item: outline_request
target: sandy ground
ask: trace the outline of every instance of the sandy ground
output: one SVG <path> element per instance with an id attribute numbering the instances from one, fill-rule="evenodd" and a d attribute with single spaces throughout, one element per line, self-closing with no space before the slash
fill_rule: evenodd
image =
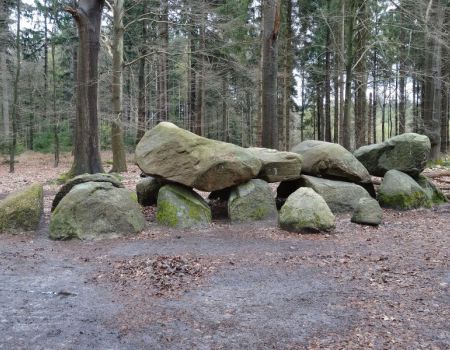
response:
<path id="1" fill-rule="evenodd" d="M 37 232 L 18 235 L 1 234 L 0 243 L 0 349 L 450 349 L 450 205 L 445 205 L 431 209 L 400 212 L 385 210 L 383 224 L 378 228 L 351 224 L 349 215 L 339 215 L 336 229 L 329 234 L 290 234 L 278 229 L 275 221 L 236 225 L 221 220 L 202 230 L 171 230 L 156 225 L 152 220 L 152 209 L 145 210 L 149 220 L 147 230 L 136 236 L 97 242 L 55 242 L 48 239 L 49 208 L 57 187 L 53 180 L 70 166 L 70 157 L 64 158 L 60 168 L 54 170 L 50 157 L 30 153 L 20 156 L 16 174 L 8 174 L 6 165 L 0 165 L 0 197 L 29 183 L 39 181 L 45 184 L 45 214 Z M 139 170 L 132 165 L 122 181 L 131 189 L 139 179 Z M 109 154 L 102 154 L 104 160 L 112 159 Z"/>

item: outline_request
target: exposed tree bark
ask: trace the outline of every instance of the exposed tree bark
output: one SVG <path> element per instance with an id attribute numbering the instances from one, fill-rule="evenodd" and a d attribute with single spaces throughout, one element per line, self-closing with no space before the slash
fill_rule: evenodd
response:
<path id="1" fill-rule="evenodd" d="M 293 76 L 293 46 L 292 42 L 293 38 L 292 17 L 292 0 L 286 0 L 286 19 L 285 42 L 284 62 L 283 83 L 282 125 L 279 129 L 281 130 L 280 147 L 282 149 L 288 150 L 290 147 L 290 128 L 291 96 L 291 92 Z"/>
<path id="2" fill-rule="evenodd" d="M 372 143 L 372 115 L 373 101 L 372 103 L 373 96 L 371 91 L 369 94 L 368 112 L 366 122 L 367 120 L 367 143 L 370 144 Z"/>
<path id="3" fill-rule="evenodd" d="M 10 152 L 9 169 L 10 173 L 14 173 L 15 169 L 15 158 L 17 142 L 17 135 L 19 122 L 18 103 L 18 95 L 19 93 L 18 88 L 20 76 L 21 68 L 21 6 L 21 1 L 16 1 L 17 5 L 16 9 L 17 13 L 16 34 L 16 68 L 14 81 L 13 94 L 12 119 L 12 137 L 10 147 Z"/>
<path id="4" fill-rule="evenodd" d="M 0 3 L 0 71 L 1 79 L 2 101 L 1 99 L 2 107 L 2 133 L 5 142 L 8 141 L 10 132 L 10 97 L 9 93 L 10 87 L 9 76 L 7 68 L 7 45 L 8 23 L 9 14 L 10 10 L 9 5 L 5 0 Z"/>
<path id="5" fill-rule="evenodd" d="M 365 1 L 357 1 L 357 28 L 355 37 L 356 47 L 355 53 L 357 61 L 356 65 L 354 78 L 355 82 L 355 125 L 354 129 L 355 141 L 355 148 L 358 148 L 366 144 L 367 134 L 367 125 L 366 120 L 367 112 L 367 101 L 366 97 L 367 85 L 367 70 L 366 49 L 368 32 L 367 25 L 367 9 Z"/>
<path id="6" fill-rule="evenodd" d="M 353 75 L 353 67 L 354 55 L 353 51 L 354 29 L 355 16 L 354 9 L 350 6 L 350 14 L 348 17 L 347 43 L 346 52 L 347 52 L 346 59 L 346 71 L 345 94 L 345 102 L 344 111 L 343 126 L 341 130 L 342 140 L 343 140 L 342 144 L 346 149 L 350 150 L 351 146 L 350 141 L 350 119 L 351 115 L 352 95 L 351 86 Z"/>
<path id="7" fill-rule="evenodd" d="M 229 142 L 229 130 L 228 111 L 227 107 L 228 85 L 228 80 L 226 74 L 222 77 L 222 141 L 227 142 Z"/>
<path id="8" fill-rule="evenodd" d="M 123 23 L 124 11 L 124 0 L 114 0 L 113 19 L 113 37 L 112 52 L 113 56 L 112 91 L 113 118 L 111 124 L 111 142 L 113 157 L 113 163 L 111 172 L 126 172 L 127 170 L 125 147 L 123 140 L 122 122 L 123 116 L 123 45 L 124 27 Z"/>
<path id="9" fill-rule="evenodd" d="M 56 94 L 57 90 L 56 71 L 55 48 L 55 43 L 52 39 L 51 45 L 52 67 L 52 72 L 53 94 L 52 109 L 53 119 L 53 134 L 54 156 L 54 167 L 58 167 L 60 159 L 60 153 L 59 130 L 59 119 L 56 108 L 57 98 Z"/>
<path id="10" fill-rule="evenodd" d="M 281 22 L 280 15 L 280 6 L 281 0 L 263 0 L 263 32 L 262 55 L 262 147 L 275 148 L 278 146 L 277 99 L 278 43 L 278 36 Z"/>
<path id="11" fill-rule="evenodd" d="M 326 30 L 326 40 L 325 47 L 326 45 L 325 60 L 325 68 L 324 91 L 325 102 L 324 107 L 324 117 L 325 121 L 324 126 L 324 140 L 328 142 L 332 142 L 331 133 L 331 91 L 330 82 L 331 72 L 330 74 L 331 66 L 331 46 L 330 27 L 331 26 L 327 25 Z M 330 1 L 327 1 L 327 7 L 329 12 L 330 5 Z"/>
<path id="12" fill-rule="evenodd" d="M 167 57 L 168 53 L 169 31 L 168 20 L 168 0 L 161 0 L 160 3 L 159 14 L 158 31 L 160 42 L 159 49 L 160 49 L 158 66 L 159 70 L 158 75 L 158 112 L 157 110 L 158 118 L 158 122 L 168 120 L 168 61 Z"/>
<path id="13" fill-rule="evenodd" d="M 426 27 L 426 39 L 427 49 L 425 61 L 424 103 L 424 118 L 425 134 L 430 138 L 431 144 L 431 149 L 430 156 L 432 160 L 436 160 L 440 158 L 441 135 L 441 100 L 442 96 L 441 87 L 441 75 L 442 53 L 441 34 L 444 12 L 439 0 L 429 2 L 429 12 L 427 9 L 427 18 L 425 19 Z"/>
<path id="14" fill-rule="evenodd" d="M 339 34 L 339 58 L 338 62 L 339 82 L 339 99 L 340 103 L 339 108 L 339 144 L 344 145 L 346 141 L 344 139 L 349 137 L 348 130 L 346 132 L 345 127 L 350 127 L 345 123 L 349 124 L 345 119 L 345 113 L 346 107 L 344 95 L 344 90 L 346 86 L 344 79 L 345 61 L 344 55 L 345 51 L 345 33 L 346 23 L 345 16 L 346 6 L 346 1 L 342 0 L 341 3 L 341 18 Z"/>
<path id="15" fill-rule="evenodd" d="M 405 30 L 402 25 L 401 25 L 399 39 L 400 43 L 399 64 L 399 124 L 398 128 L 399 134 L 405 133 L 406 127 L 406 45 L 405 43 L 406 39 Z M 404 23 L 403 16 L 402 14 L 401 19 L 401 24 Z"/>
<path id="16" fill-rule="evenodd" d="M 146 126 L 146 82 L 145 75 L 146 57 L 147 51 L 146 47 L 147 27 L 147 21 L 142 19 L 141 30 L 141 44 L 139 50 L 140 55 L 138 73 L 138 114 L 136 140 L 135 139 L 136 145 L 141 139 L 145 135 Z M 146 2 L 144 2 L 142 9 L 142 14 L 145 15 L 147 11 Z"/>
<path id="17" fill-rule="evenodd" d="M 1 77 L 2 91 L 2 111 L 3 119 L 2 117 L 3 126 L 4 140 L 8 140 L 10 132 L 10 105 L 9 86 L 8 77 L 7 62 L 7 58 L 6 49 L 2 48 L 0 55 L 0 68 L 2 79 Z"/>
<path id="18" fill-rule="evenodd" d="M 317 123 L 317 139 L 323 141 L 324 139 L 324 110 L 323 101 L 322 88 L 321 84 L 317 84 L 316 89 L 316 103 L 317 119 L 316 117 Z"/>
<path id="19" fill-rule="evenodd" d="M 377 143 L 377 78 L 378 62 L 377 49 L 375 46 L 373 56 L 373 63 L 372 80 L 373 78 L 372 87 L 372 125 L 373 137 L 372 139 L 373 143 Z M 376 22 L 376 27 L 375 34 L 377 37 L 378 33 L 378 19 Z"/>
<path id="20" fill-rule="evenodd" d="M 48 50 L 48 41 L 49 43 L 48 36 L 48 9 L 47 0 L 44 0 L 44 41 L 43 45 L 44 51 L 44 93 L 42 94 L 43 98 L 44 111 L 43 115 L 44 119 L 47 118 L 47 114 L 48 110 L 47 106 L 48 102 Z"/>
<path id="21" fill-rule="evenodd" d="M 75 127 L 74 158 L 74 162 L 70 171 L 70 175 L 76 175 L 86 173 L 96 173 L 103 172 L 99 149 L 99 136 L 97 103 L 98 93 L 98 57 L 100 46 L 100 35 L 101 17 L 104 4 L 104 0 L 80 0 L 77 9 L 67 7 L 66 10 L 71 13 L 77 24 L 79 37 L 77 104 L 77 111 Z"/>

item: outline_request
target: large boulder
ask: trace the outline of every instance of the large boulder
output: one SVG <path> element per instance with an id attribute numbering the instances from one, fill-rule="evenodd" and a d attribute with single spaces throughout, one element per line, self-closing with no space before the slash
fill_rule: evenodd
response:
<path id="1" fill-rule="evenodd" d="M 211 209 L 202 197 L 189 188 L 180 185 L 172 184 L 166 184 L 159 191 L 157 205 L 156 219 L 159 224 L 171 227 L 180 228 L 190 228 L 194 227 L 205 226 L 211 222 Z"/>
<path id="2" fill-rule="evenodd" d="M 157 203 L 158 193 L 160 189 L 164 184 L 164 183 L 161 179 L 155 178 L 149 176 L 140 180 L 136 185 L 136 190 L 138 202 L 143 206 L 149 206 L 153 205 Z"/>
<path id="3" fill-rule="evenodd" d="M 349 182 L 325 179 L 306 175 L 302 175 L 300 179 L 288 182 L 281 183 L 277 192 L 277 197 L 280 202 L 282 198 L 285 198 L 299 187 L 307 187 L 311 188 L 323 198 L 333 213 L 351 212 L 357 207 L 358 203 L 361 198 L 370 198 L 370 194 L 362 187 L 356 184 Z"/>
<path id="4" fill-rule="evenodd" d="M 270 187 L 267 182 L 259 179 L 253 179 L 244 184 L 239 185 L 232 189 L 228 201 L 228 214 L 231 221 L 236 222 L 245 222 L 266 219 L 276 217 L 277 211 L 275 204 L 275 200 Z"/>
<path id="5" fill-rule="evenodd" d="M 71 179 L 63 185 L 55 196 L 53 201 L 51 211 L 53 212 L 59 203 L 70 190 L 75 186 L 82 183 L 91 182 L 102 182 L 109 183 L 118 188 L 122 188 L 124 187 L 118 178 L 111 174 L 100 173 L 92 174 L 87 174 L 87 173 L 75 177 Z"/>
<path id="6" fill-rule="evenodd" d="M 364 198 L 359 199 L 359 202 L 354 211 L 351 220 L 352 222 L 364 225 L 369 225 L 376 226 L 382 223 L 382 215 L 383 213 L 378 201 L 372 198 Z"/>
<path id="7" fill-rule="evenodd" d="M 141 211 L 141 208 L 136 199 L 136 195 L 127 189 L 115 187 L 111 182 L 86 182 L 74 186 L 59 203 L 52 214 L 50 224 L 50 238 L 55 239 L 64 240 L 75 238 L 86 240 L 117 237 L 136 233 L 142 230 L 145 226 L 145 219 Z"/>
<path id="8" fill-rule="evenodd" d="M 296 153 L 279 151 L 272 149 L 252 147 L 246 149 L 249 152 L 261 161 L 262 167 L 257 177 L 270 183 L 277 182 L 299 178 L 301 170 L 302 159 L 300 155 Z"/>
<path id="9" fill-rule="evenodd" d="M 404 210 L 425 207 L 430 207 L 432 203 L 424 189 L 410 176 L 397 170 L 389 170 L 385 175 L 379 188 L 378 199 L 382 206 L 390 208 Z"/>
<path id="10" fill-rule="evenodd" d="M 43 186 L 40 184 L 34 184 L 24 188 L 21 191 L 10 194 L 4 199 L 0 201 L 0 232 L 8 232 L 13 233 L 36 230 L 41 218 L 43 207 Z"/>
<path id="11" fill-rule="evenodd" d="M 335 179 L 357 183 L 367 183 L 371 184 L 371 178 L 366 168 L 356 159 L 354 155 L 338 144 L 321 141 L 309 140 L 300 143 L 292 148 L 291 151 L 299 154 L 303 157 L 302 169 L 302 173 L 307 175 L 320 176 L 327 178 Z"/>
<path id="12" fill-rule="evenodd" d="M 371 175 L 383 177 L 388 170 L 397 170 L 407 174 L 415 178 L 424 170 L 430 153 L 431 145 L 428 136 L 411 133 L 404 133 L 393 137 L 380 144 L 375 144 L 361 147 L 354 152 L 355 157 L 366 167 Z"/>
<path id="13" fill-rule="evenodd" d="M 210 192 L 243 183 L 257 176 L 261 168 L 261 161 L 243 148 L 232 144 L 208 139 L 194 134 L 178 127 L 168 122 L 162 122 L 146 133 L 136 147 L 136 161 L 141 170 L 148 175 L 159 177 L 204 191 Z"/>
<path id="14" fill-rule="evenodd" d="M 323 198 L 312 189 L 308 188 L 301 188 L 291 194 L 281 209 L 279 215 L 279 226 L 285 230 L 297 232 L 322 231 L 326 231 L 335 227 L 335 218 L 330 209 Z"/>
<path id="15" fill-rule="evenodd" d="M 427 177 L 421 174 L 421 176 L 420 174 L 416 180 L 416 181 L 422 188 L 425 192 L 430 200 L 433 204 L 441 204 L 446 203 L 449 201 L 448 200 L 444 193 Z"/>

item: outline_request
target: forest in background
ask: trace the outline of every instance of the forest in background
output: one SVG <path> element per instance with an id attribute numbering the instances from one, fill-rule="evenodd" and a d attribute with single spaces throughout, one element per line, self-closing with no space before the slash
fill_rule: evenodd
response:
<path id="1" fill-rule="evenodd" d="M 111 0 L 103 2 L 98 69 L 98 100 L 100 144 L 102 149 L 110 149 L 114 143 L 112 135 L 119 135 L 130 152 L 145 131 L 166 120 L 204 136 L 245 146 L 262 145 L 285 150 L 306 138 L 340 143 L 349 150 L 410 131 L 427 134 L 432 142 L 432 158 L 436 159 L 448 152 L 450 60 L 449 51 L 449 2 L 444 0 L 297 0 L 159 0 Z M 1 0 L 0 17 L 0 51 L 1 151 L 6 154 L 13 148 L 18 152 L 29 150 L 55 153 L 55 166 L 60 151 L 70 151 L 74 146 L 78 52 L 78 32 L 69 9 L 77 6 L 78 1 L 32 0 L 23 1 Z M 121 76 L 114 74 L 116 66 L 121 67 Z M 117 39 L 123 32 L 123 49 Z M 263 97 L 271 95 L 273 104 Z"/>

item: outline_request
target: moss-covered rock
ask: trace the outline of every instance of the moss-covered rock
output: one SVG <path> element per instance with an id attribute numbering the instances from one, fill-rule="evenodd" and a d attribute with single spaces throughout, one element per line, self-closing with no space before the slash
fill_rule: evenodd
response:
<path id="1" fill-rule="evenodd" d="M 353 183 L 342 181 L 338 181 L 320 178 L 306 175 L 302 175 L 299 181 L 300 187 L 310 187 L 323 198 L 331 210 L 334 214 L 338 213 L 351 212 L 356 208 L 361 198 L 370 198 L 369 194 L 363 187 Z"/>
<path id="2" fill-rule="evenodd" d="M 304 187 L 299 189 L 289 196 L 286 202 L 282 207 L 279 214 L 279 226 L 283 229 L 295 232 L 308 232 L 327 231 L 335 227 L 335 218 L 324 199 L 312 189 Z"/>
<path id="3" fill-rule="evenodd" d="M 302 173 L 307 175 L 320 176 L 328 178 L 357 183 L 371 183 L 371 179 L 368 171 L 355 156 L 339 144 L 332 143 L 321 141 L 309 140 L 300 143 L 292 148 L 291 151 L 299 154 L 303 157 L 302 169 Z"/>
<path id="4" fill-rule="evenodd" d="M 244 184 L 234 187 L 231 191 L 228 201 L 228 213 L 229 217 L 232 222 L 243 222 L 263 220 L 276 217 L 277 213 L 275 204 L 275 200 L 270 187 L 267 182 L 259 179 L 253 179 Z"/>
<path id="5" fill-rule="evenodd" d="M 135 157 L 138 165 L 145 174 L 154 176 L 209 192 L 233 186 L 247 181 L 257 176 L 261 168 L 261 161 L 241 147 L 229 143 L 221 142 L 201 137 L 167 122 L 163 122 L 147 132 L 136 147 Z"/>
<path id="6" fill-rule="evenodd" d="M 86 240 L 110 238 L 138 233 L 145 227 L 145 219 L 141 211 L 141 206 L 137 203 L 135 193 L 123 188 L 115 187 L 111 182 L 86 182 L 74 186 L 59 203 L 52 214 L 50 224 L 50 238 L 54 239 L 65 240 L 75 238 Z"/>
<path id="7" fill-rule="evenodd" d="M 447 203 L 448 201 L 447 197 L 445 195 L 430 179 L 423 175 L 419 175 L 418 179 L 416 181 L 422 188 L 425 192 L 430 200 L 433 204 L 440 204 Z"/>
<path id="8" fill-rule="evenodd" d="M 410 176 L 397 170 L 389 170 L 385 175 L 379 189 L 378 199 L 381 206 L 395 209 L 404 210 L 425 207 L 431 207 L 432 203 L 424 189 Z"/>
<path id="9" fill-rule="evenodd" d="M 14 233 L 26 231 L 35 231 L 41 219 L 43 208 L 43 186 L 40 184 L 33 184 L 16 193 L 11 194 L 4 199 L 0 201 L 0 232 L 7 232 Z"/>
<path id="10" fill-rule="evenodd" d="M 140 204 L 144 206 L 149 206 L 153 205 L 157 203 L 158 193 L 160 189 L 164 184 L 163 180 L 155 178 L 149 176 L 149 177 L 144 178 L 137 183 L 136 187 L 137 199 Z"/>
<path id="11" fill-rule="evenodd" d="M 371 225 L 376 226 L 382 223 L 382 216 L 383 212 L 379 204 L 375 199 L 371 198 L 361 198 L 358 204 L 353 213 L 351 220 L 352 222 L 365 225 Z"/>
<path id="12" fill-rule="evenodd" d="M 203 226 L 211 223 L 211 209 L 202 197 L 189 188 L 183 186 L 172 184 L 167 184 L 160 188 L 157 201 L 157 206 L 156 219 L 159 224 L 171 227 L 180 228 L 187 228 Z"/>
<path id="13" fill-rule="evenodd" d="M 95 174 L 83 174 L 75 177 L 69 180 L 63 185 L 55 196 L 54 201 L 53 199 L 51 211 L 53 212 L 59 203 L 70 190 L 75 186 L 82 183 L 91 182 L 102 182 L 111 183 L 115 187 L 120 188 L 124 187 L 116 175 L 108 174 L 99 173 Z"/>
<path id="14" fill-rule="evenodd" d="M 431 147 L 430 139 L 427 136 L 413 133 L 405 133 L 391 138 L 382 143 L 365 146 L 358 149 L 354 152 L 355 157 L 366 167 L 370 174 L 383 177 L 388 170 L 397 170 L 407 174 L 415 178 L 423 171 L 427 163 Z"/>
<path id="15" fill-rule="evenodd" d="M 262 163 L 262 167 L 257 177 L 270 183 L 296 179 L 300 177 L 302 158 L 299 154 L 291 152 L 283 152 L 272 149 L 252 147 L 246 150 L 259 159 Z"/>

